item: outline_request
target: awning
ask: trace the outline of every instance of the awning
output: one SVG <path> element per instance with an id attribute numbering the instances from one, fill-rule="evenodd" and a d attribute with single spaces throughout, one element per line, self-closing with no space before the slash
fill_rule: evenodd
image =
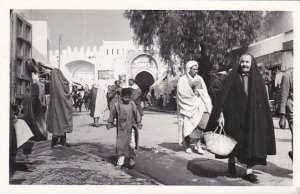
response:
<path id="1" fill-rule="evenodd" d="M 283 51 L 293 50 L 293 40 L 289 40 L 291 41 L 283 42 L 282 45 Z"/>
<path id="2" fill-rule="evenodd" d="M 36 62 L 41 63 L 44 68 L 51 69 L 53 68 L 51 64 L 49 62 L 47 58 L 47 57 L 42 54 L 34 47 L 32 47 L 32 58 L 34 58 Z"/>

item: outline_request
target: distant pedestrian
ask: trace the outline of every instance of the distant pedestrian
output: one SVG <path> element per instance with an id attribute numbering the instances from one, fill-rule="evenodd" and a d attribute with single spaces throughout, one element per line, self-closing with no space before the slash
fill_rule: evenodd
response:
<path id="1" fill-rule="evenodd" d="M 289 157 L 293 160 L 293 68 L 291 68 L 288 70 L 283 74 L 281 86 L 281 91 L 279 103 L 279 111 L 280 117 L 279 124 L 280 128 L 284 129 L 286 126 L 286 119 L 287 119 L 292 136 L 292 151 L 288 152 Z"/>
<path id="2" fill-rule="evenodd" d="M 195 133 L 201 134 L 200 128 L 204 131 L 207 121 L 212 108 L 211 101 L 204 80 L 197 74 L 198 70 L 198 63 L 195 61 L 190 61 L 186 63 L 186 74 L 180 77 L 177 84 L 177 93 L 178 125 L 179 129 L 178 138 L 178 143 L 180 144 L 185 143 L 187 147 L 186 152 L 188 153 L 192 153 L 191 144 L 191 137 L 190 135 Z M 197 143 L 195 148 L 199 154 L 203 154 L 204 152 L 201 147 L 200 136 L 199 134 L 197 138 Z"/>
<path id="3" fill-rule="evenodd" d="M 258 183 L 259 181 L 256 175 L 254 175 L 252 168 L 256 165 L 266 165 L 266 161 L 267 155 L 275 155 L 276 153 L 275 137 L 272 117 L 264 81 L 253 56 L 249 54 L 243 54 L 240 58 L 239 62 L 230 72 L 226 77 L 222 84 L 222 89 L 219 93 L 207 126 L 206 130 L 210 131 L 215 130 L 218 125 L 224 126 L 226 133 L 237 141 L 237 145 L 229 156 L 228 165 L 228 169 L 229 173 L 232 177 L 236 177 L 235 156 L 239 162 L 247 165 L 247 169 L 243 178 L 252 183 Z"/>
<path id="4" fill-rule="evenodd" d="M 125 162 L 125 158 L 129 158 L 129 167 L 132 168 L 135 164 L 134 159 L 135 155 L 135 151 L 138 147 L 138 140 L 139 133 L 137 128 L 141 129 L 142 127 L 141 121 L 141 117 L 134 102 L 130 100 L 132 92 L 130 88 L 122 88 L 122 101 L 115 103 L 110 113 L 108 121 L 107 129 L 109 130 L 113 125 L 115 117 L 117 121 L 117 134 L 116 149 L 118 157 L 117 168 L 121 168 Z"/>
<path id="5" fill-rule="evenodd" d="M 66 141 L 66 133 L 71 133 L 73 129 L 72 105 L 72 97 L 70 91 L 69 85 L 69 81 L 65 77 L 59 69 L 54 68 L 51 72 L 50 89 L 50 99 L 47 118 L 47 128 L 48 132 L 52 133 L 52 138 L 51 147 L 53 147 L 57 144 L 59 139 L 61 145 L 69 147 L 70 146 Z"/>
<path id="6" fill-rule="evenodd" d="M 86 111 L 90 110 L 89 109 L 90 98 L 89 95 L 89 89 L 87 89 L 89 88 L 85 89 L 82 100 L 85 106 Z"/>
<path id="7" fill-rule="evenodd" d="M 107 110 L 107 101 L 103 99 L 105 99 L 105 92 L 103 88 L 98 84 L 94 84 L 90 94 L 91 98 L 90 109 L 91 109 L 90 114 L 90 116 L 94 118 L 94 122 L 92 126 L 97 127 L 99 127 L 99 120 L 104 118 L 105 111 Z"/>
<path id="8" fill-rule="evenodd" d="M 134 102 L 138 110 L 141 117 L 143 116 L 142 98 L 142 92 L 138 85 L 136 84 L 134 79 L 129 79 L 129 86 L 132 90 L 131 100 Z"/>
<path id="9" fill-rule="evenodd" d="M 110 102 L 111 98 L 110 100 L 109 96 L 112 91 L 112 86 L 110 85 L 108 85 L 107 89 L 106 98 L 109 111 L 110 109 Z"/>
<path id="10" fill-rule="evenodd" d="M 151 100 L 152 96 L 150 92 L 151 91 L 149 91 L 146 96 L 147 102 L 149 106 L 152 106 L 152 101 Z"/>
<path id="11" fill-rule="evenodd" d="M 72 88 L 72 90 L 73 90 L 71 95 L 72 95 L 74 105 L 73 103 L 73 105 L 75 109 L 76 111 L 78 107 L 79 108 L 79 112 L 81 112 L 82 102 L 82 97 L 79 90 L 78 89 L 78 88 L 75 84 Z"/>
<path id="12" fill-rule="evenodd" d="M 109 110 L 111 111 L 114 106 L 114 105 L 116 102 L 120 102 L 121 99 L 120 94 L 121 89 L 120 85 L 120 81 L 118 80 L 117 80 L 113 83 L 115 84 L 111 86 L 111 90 L 109 92 L 108 90 L 107 96 L 109 104 Z"/>

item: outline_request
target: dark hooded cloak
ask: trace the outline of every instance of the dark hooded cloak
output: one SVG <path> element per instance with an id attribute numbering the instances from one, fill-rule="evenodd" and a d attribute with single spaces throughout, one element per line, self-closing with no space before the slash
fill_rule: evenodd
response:
<path id="1" fill-rule="evenodd" d="M 224 115 L 225 123 L 224 128 L 227 134 L 237 140 L 237 144 L 230 156 L 236 156 L 239 162 L 250 165 L 266 165 L 266 161 L 267 155 L 276 155 L 276 150 L 274 130 L 272 117 L 264 81 L 259 71 L 254 58 L 251 54 L 251 68 L 249 74 L 248 97 L 243 87 L 239 71 L 239 64 L 235 66 L 225 79 L 223 87 L 218 97 L 207 126 L 206 131 L 212 131 L 217 127 L 218 123 L 217 121 L 222 110 Z"/>
<path id="2" fill-rule="evenodd" d="M 50 100 L 48 109 L 47 124 L 47 130 L 55 136 L 62 136 L 66 133 L 71 133 L 73 129 L 72 106 L 72 102 L 70 90 L 69 85 L 69 81 L 67 80 L 59 69 L 54 69 L 51 71 L 50 92 Z"/>

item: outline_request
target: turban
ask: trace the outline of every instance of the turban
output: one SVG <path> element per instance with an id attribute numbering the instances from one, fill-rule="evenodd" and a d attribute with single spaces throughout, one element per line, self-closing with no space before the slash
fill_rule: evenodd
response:
<path id="1" fill-rule="evenodd" d="M 186 64 L 186 73 L 189 73 L 191 68 L 191 67 L 196 66 L 197 66 L 198 69 L 198 62 L 193 60 L 194 61 L 188 61 Z"/>

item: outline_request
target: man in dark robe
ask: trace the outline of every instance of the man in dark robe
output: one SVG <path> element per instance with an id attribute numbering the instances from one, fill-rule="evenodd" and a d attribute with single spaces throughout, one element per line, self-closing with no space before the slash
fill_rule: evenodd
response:
<path id="1" fill-rule="evenodd" d="M 134 102 L 141 117 L 143 116 L 142 99 L 142 94 L 141 90 L 137 84 L 136 84 L 134 79 L 129 79 L 129 85 L 132 91 L 131 98 L 132 101 Z"/>
<path id="2" fill-rule="evenodd" d="M 220 73 L 211 74 L 210 84 L 208 88 L 209 95 L 210 95 L 213 106 L 216 102 L 218 93 L 219 93 L 222 88 L 222 83 L 224 80 L 227 74 L 226 72 L 218 72 Z"/>
<path id="3" fill-rule="evenodd" d="M 121 81 L 117 80 L 113 83 L 115 84 L 111 86 L 111 90 L 110 91 L 109 90 L 107 94 L 107 98 L 109 105 L 109 109 L 111 112 L 113 108 L 115 104 L 115 103 L 120 102 L 121 98 L 120 96 L 121 92 L 120 82 Z"/>
<path id="4" fill-rule="evenodd" d="M 94 118 L 94 122 L 92 126 L 95 127 L 99 127 L 98 121 L 99 123 L 99 118 L 95 118 L 94 116 L 96 104 L 97 90 L 99 89 L 96 87 L 96 83 L 95 85 L 94 83 L 90 91 L 89 96 L 90 102 L 89 106 L 90 112 L 90 116 Z"/>
<path id="5" fill-rule="evenodd" d="M 64 76 L 60 70 L 55 68 L 51 71 L 50 92 L 50 100 L 48 109 L 47 124 L 46 122 L 48 132 L 52 133 L 52 140 L 51 147 L 54 147 L 57 143 L 59 138 L 61 145 L 69 147 L 70 146 L 66 141 L 66 133 L 71 133 L 73 129 L 72 105 L 72 99 L 69 86 L 69 82 Z"/>
<path id="6" fill-rule="evenodd" d="M 237 156 L 238 161 L 247 165 L 247 168 L 244 179 L 253 183 L 259 183 L 257 176 L 253 174 L 252 169 L 254 165 L 266 165 L 266 161 L 267 155 L 276 155 L 276 150 L 274 130 L 272 117 L 264 81 L 259 71 L 255 60 L 253 56 L 249 54 L 245 54 L 241 56 L 238 66 L 237 64 L 224 80 L 222 90 L 218 96 L 206 129 L 207 130 L 213 130 L 219 125 L 223 125 L 227 134 L 237 140 L 237 145 L 229 156 L 228 167 L 229 172 L 232 177 L 236 177 L 235 158 Z"/>

